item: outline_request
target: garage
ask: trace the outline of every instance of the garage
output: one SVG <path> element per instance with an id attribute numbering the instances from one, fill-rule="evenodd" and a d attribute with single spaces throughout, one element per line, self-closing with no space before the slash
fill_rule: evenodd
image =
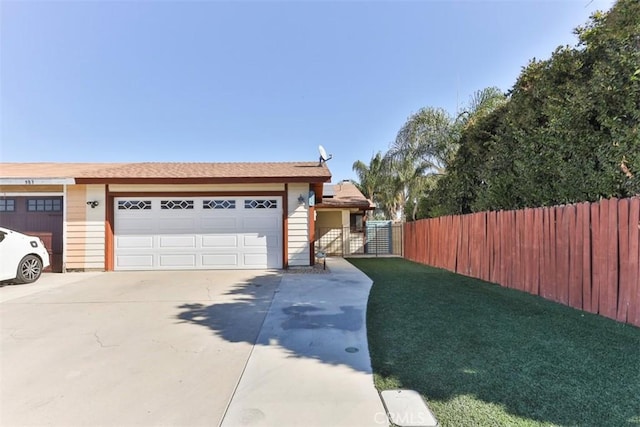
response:
<path id="1" fill-rule="evenodd" d="M 0 224 L 9 216 L 24 219 L 26 214 L 39 221 L 50 220 L 55 222 L 55 230 L 48 226 L 41 228 L 35 222 L 20 228 L 31 232 L 52 233 L 52 255 L 57 271 L 170 270 L 247 269 L 285 269 L 311 266 L 315 261 L 313 250 L 315 223 L 315 199 L 322 200 L 323 184 L 330 181 L 331 174 L 325 162 L 303 161 L 299 162 L 226 162 L 50 163 L 0 163 L 0 199 L 5 198 L 7 202 L 0 206 Z"/>
<path id="2" fill-rule="evenodd" d="M 114 270 L 227 269 L 247 269 L 282 268 L 283 256 L 283 197 L 258 195 L 237 197 L 144 197 L 138 196 L 114 198 Z"/>
<path id="3" fill-rule="evenodd" d="M 51 265 L 45 271 L 62 272 L 63 234 L 63 196 L 46 196 L 35 194 L 30 196 L 6 196 L 0 197 L 0 226 L 8 228 L 23 233 L 40 237 L 44 243 L 49 253 Z"/>

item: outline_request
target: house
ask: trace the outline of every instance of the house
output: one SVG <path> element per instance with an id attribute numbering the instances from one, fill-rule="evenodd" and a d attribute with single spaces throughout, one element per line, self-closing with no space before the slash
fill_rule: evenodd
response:
<path id="1" fill-rule="evenodd" d="M 316 233 L 315 237 L 316 243 L 315 249 L 330 255 L 337 255 L 341 256 L 366 252 L 366 223 L 367 213 L 375 209 L 375 205 L 361 193 L 357 187 L 348 180 L 335 184 L 324 183 L 322 197 L 318 198 L 318 202 L 315 207 L 316 213 Z"/>
<path id="2" fill-rule="evenodd" d="M 26 233 L 43 235 L 52 256 L 54 271 L 200 269 L 239 269 L 286 268 L 293 266 L 307 266 L 314 262 L 313 240 L 315 227 L 314 196 L 323 202 L 323 184 L 330 181 L 331 174 L 325 163 L 309 162 L 285 163 L 0 163 L 0 225 Z"/>
<path id="3" fill-rule="evenodd" d="M 367 199 L 353 183 L 349 181 L 343 181 L 337 184 L 325 183 L 323 186 L 323 191 L 322 196 L 316 206 L 317 217 L 316 226 L 322 228 L 338 228 L 349 227 L 354 230 L 362 230 L 367 213 L 376 208 L 371 200 Z"/>

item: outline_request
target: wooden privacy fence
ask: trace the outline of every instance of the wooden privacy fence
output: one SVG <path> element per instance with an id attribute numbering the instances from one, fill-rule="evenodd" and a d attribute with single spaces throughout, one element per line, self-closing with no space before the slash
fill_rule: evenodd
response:
<path id="1" fill-rule="evenodd" d="M 405 258 L 414 261 L 534 294 L 572 307 L 601 315 L 640 327 L 640 197 L 626 199 L 613 199 L 590 203 L 512 211 L 486 212 L 421 220 L 405 224 Z"/>

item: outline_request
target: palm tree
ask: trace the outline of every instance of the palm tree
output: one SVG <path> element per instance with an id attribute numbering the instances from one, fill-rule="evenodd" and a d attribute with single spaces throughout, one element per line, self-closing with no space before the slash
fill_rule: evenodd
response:
<path id="1" fill-rule="evenodd" d="M 411 219 L 415 220 L 417 216 L 419 201 L 429 189 L 433 188 L 438 180 L 452 163 L 459 147 L 461 133 L 469 126 L 473 125 L 479 118 L 493 111 L 507 101 L 505 96 L 497 87 L 489 87 L 474 93 L 467 109 L 457 115 L 455 119 L 444 110 L 430 107 L 422 109 L 410 116 L 400 130 L 385 157 L 393 172 L 402 182 L 403 201 L 400 207 L 401 215 L 404 215 L 404 209 L 407 204 L 412 205 Z"/>
<path id="2" fill-rule="evenodd" d="M 377 189 L 381 187 L 381 179 L 384 172 L 383 157 L 380 151 L 370 158 L 369 166 L 359 160 L 353 163 L 352 169 L 356 174 L 358 178 L 358 181 L 354 183 L 366 198 L 374 201 Z"/>
<path id="3" fill-rule="evenodd" d="M 480 118 L 492 112 L 497 108 L 503 105 L 507 99 L 506 95 L 497 87 L 488 87 L 477 91 L 471 96 L 469 106 L 464 110 L 458 114 L 456 122 L 463 129 L 473 125 Z"/>
<path id="4" fill-rule="evenodd" d="M 395 211 L 395 206 L 393 188 L 393 182 L 387 162 L 381 152 L 377 152 L 370 160 L 368 165 L 359 160 L 353 163 L 352 168 L 358 177 L 358 181 L 352 181 L 362 193 L 363 195 L 374 203 L 378 209 L 382 211 L 386 217 L 391 217 Z"/>
<path id="5" fill-rule="evenodd" d="M 443 174 L 447 166 L 455 155 L 456 145 L 453 136 L 453 120 L 447 112 L 441 109 L 424 108 L 409 117 L 401 129 L 386 155 L 386 159 L 391 168 L 402 184 L 402 202 L 400 208 L 401 217 L 404 215 L 404 208 L 409 202 L 413 207 L 410 218 L 416 219 L 419 200 L 433 183 L 436 176 Z"/>
<path id="6" fill-rule="evenodd" d="M 429 190 L 433 189 L 438 179 L 445 174 L 455 157 L 459 147 L 461 134 L 468 126 L 472 126 L 478 117 L 486 115 L 505 102 L 507 97 L 497 88 L 491 87 L 475 92 L 471 98 L 468 108 L 457 115 L 455 119 L 443 109 L 427 107 L 410 116 L 401 128 L 387 153 L 383 155 L 379 152 L 372 157 L 368 165 L 361 161 L 356 161 L 352 166 L 358 177 L 356 184 L 362 193 L 376 204 L 390 219 L 405 219 L 405 209 L 408 205 L 413 209 L 408 217 L 415 221 L 418 212 L 419 202 Z"/>

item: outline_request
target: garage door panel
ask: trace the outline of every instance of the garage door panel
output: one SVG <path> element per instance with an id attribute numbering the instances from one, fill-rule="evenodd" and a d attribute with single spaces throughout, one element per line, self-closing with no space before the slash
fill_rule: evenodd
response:
<path id="1" fill-rule="evenodd" d="M 252 216 L 242 218 L 242 229 L 248 231 L 257 231 L 270 230 L 277 229 L 280 222 L 282 218 L 273 216 L 267 217 L 262 217 L 255 215 L 250 215 Z"/>
<path id="2" fill-rule="evenodd" d="M 243 243 L 245 248 L 250 248 L 254 247 L 263 248 L 275 248 L 279 247 L 279 241 L 278 237 L 274 234 L 269 235 L 251 234 L 245 234 L 243 237 Z"/>
<path id="3" fill-rule="evenodd" d="M 184 236 L 177 235 L 173 236 L 159 236 L 159 247 L 164 249 L 181 248 L 196 248 L 196 236 Z"/>
<path id="4" fill-rule="evenodd" d="M 195 218 L 157 218 L 157 227 L 159 231 L 164 234 L 177 233 L 194 232 L 198 230 Z M 177 211 L 181 213 L 181 211 Z"/>
<path id="5" fill-rule="evenodd" d="M 117 249 L 126 249 L 130 248 L 143 249 L 148 249 L 153 248 L 153 236 L 118 236 L 115 241 L 115 245 Z"/>
<path id="6" fill-rule="evenodd" d="M 146 197 L 144 207 L 115 210 L 114 238 L 115 268 L 120 270 L 189 269 L 282 268 L 282 219 L 281 198 L 276 197 L 275 204 L 260 197 L 227 197 L 218 199 L 210 197 Z M 138 206 L 128 199 L 116 197 L 116 206 Z M 160 202 L 174 200 L 169 204 Z M 247 198 L 253 202 L 247 203 Z"/>
<path id="7" fill-rule="evenodd" d="M 275 254 L 269 254 L 265 253 L 261 254 L 257 254 L 245 253 L 243 256 L 243 263 L 246 268 L 262 268 L 266 265 L 267 268 L 279 268 L 279 257 Z"/>
<path id="8" fill-rule="evenodd" d="M 192 253 L 186 253 L 184 254 L 162 254 L 158 256 L 158 266 L 162 268 L 168 268 L 166 269 L 177 268 L 196 268 L 196 255 Z"/>
<path id="9" fill-rule="evenodd" d="M 202 231 L 207 232 L 225 232 L 229 231 L 234 232 L 239 228 L 238 219 L 233 217 L 222 217 L 218 218 L 201 218 L 201 227 Z"/>
<path id="10" fill-rule="evenodd" d="M 233 254 L 225 253 L 223 254 L 205 254 L 201 255 L 202 265 L 205 268 L 237 268 L 238 264 L 238 254 Z"/>
<path id="11" fill-rule="evenodd" d="M 234 249 L 238 247 L 238 236 L 235 234 L 224 234 L 220 235 L 202 235 L 202 248 L 230 248 Z"/>
<path id="12" fill-rule="evenodd" d="M 154 231 L 154 226 L 149 218 L 118 218 L 119 220 L 116 226 L 116 231 L 117 235 L 130 234 L 140 234 L 152 232 Z"/>
<path id="13" fill-rule="evenodd" d="M 259 266 L 266 265 L 268 261 L 268 257 L 266 253 L 262 254 L 249 254 L 245 253 L 243 257 L 244 261 L 244 265 L 248 267 L 255 267 Z"/>

